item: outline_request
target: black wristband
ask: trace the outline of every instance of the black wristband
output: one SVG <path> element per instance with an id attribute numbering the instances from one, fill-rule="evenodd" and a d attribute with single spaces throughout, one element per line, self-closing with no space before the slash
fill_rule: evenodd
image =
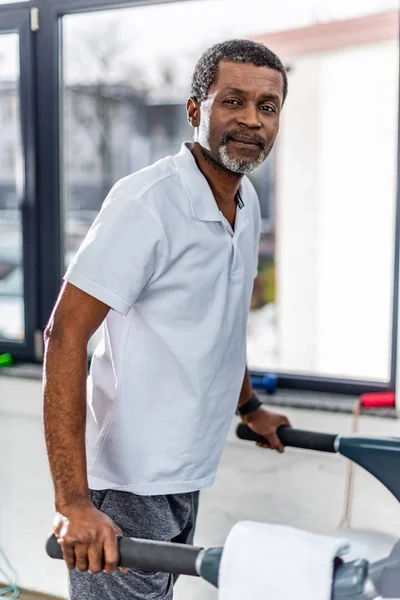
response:
<path id="1" fill-rule="evenodd" d="M 255 393 L 254 392 L 250 400 L 246 403 L 239 407 L 238 406 L 237 412 L 240 416 L 244 416 L 253 412 L 259 408 L 262 404 Z"/>

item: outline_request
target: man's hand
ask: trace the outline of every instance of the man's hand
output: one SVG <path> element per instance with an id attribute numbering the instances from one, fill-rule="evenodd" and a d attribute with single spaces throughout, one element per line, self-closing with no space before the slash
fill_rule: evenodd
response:
<path id="1" fill-rule="evenodd" d="M 267 438 L 269 445 L 265 445 L 260 443 L 256 444 L 261 447 L 275 449 L 280 453 L 284 453 L 284 447 L 277 435 L 277 429 L 281 426 L 291 426 L 288 420 L 285 416 L 269 411 L 260 406 L 258 409 L 242 418 L 243 423 L 256 433 Z"/>
<path id="2" fill-rule="evenodd" d="M 94 574 L 104 571 L 111 573 L 117 569 L 119 558 L 118 544 L 116 535 L 123 533 L 112 521 L 108 516 L 96 509 L 94 505 L 87 499 L 60 509 L 54 520 L 53 530 L 63 551 L 64 559 L 69 570 L 76 569 L 83 572 L 88 571 Z"/>

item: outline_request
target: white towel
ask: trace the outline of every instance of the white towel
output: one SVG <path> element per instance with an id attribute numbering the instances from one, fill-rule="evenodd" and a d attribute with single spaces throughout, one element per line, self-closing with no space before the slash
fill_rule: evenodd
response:
<path id="1" fill-rule="evenodd" d="M 310 533 L 285 526 L 243 521 L 234 526 L 226 541 L 221 561 L 219 576 L 219 600 L 331 600 L 334 557 L 343 555 L 349 548 L 347 541 Z"/>

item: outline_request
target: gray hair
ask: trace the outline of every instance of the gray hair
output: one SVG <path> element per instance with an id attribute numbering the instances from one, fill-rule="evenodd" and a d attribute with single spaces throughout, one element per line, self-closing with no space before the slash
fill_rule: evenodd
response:
<path id="1" fill-rule="evenodd" d="M 218 68 L 220 61 L 252 64 L 258 66 L 265 66 L 280 72 L 283 78 L 283 101 L 285 100 L 288 89 L 288 84 L 286 70 L 279 57 L 264 45 L 250 40 L 242 39 L 234 39 L 219 43 L 214 45 L 204 52 L 195 67 L 192 78 L 191 87 L 191 96 L 201 102 L 205 100 L 210 88 L 217 78 Z"/>

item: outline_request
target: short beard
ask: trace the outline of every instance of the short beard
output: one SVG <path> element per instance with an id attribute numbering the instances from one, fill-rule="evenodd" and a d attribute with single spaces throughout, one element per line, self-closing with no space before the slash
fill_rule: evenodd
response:
<path id="1" fill-rule="evenodd" d="M 199 126 L 194 132 L 194 141 L 198 143 L 206 160 L 211 163 L 217 168 L 222 169 L 236 175 L 242 175 L 251 172 L 259 167 L 269 155 L 270 149 L 263 139 L 256 135 L 252 137 L 259 143 L 261 151 L 259 156 L 255 161 L 250 162 L 231 157 L 228 152 L 227 147 L 228 141 L 239 131 L 227 133 L 222 137 L 218 150 L 218 158 L 212 156 L 210 142 L 209 144 L 210 134 L 210 120 L 207 111 L 207 107 L 203 107 L 203 113 L 208 118 L 203 118 Z"/>
<path id="2" fill-rule="evenodd" d="M 245 161 L 237 158 L 231 157 L 228 153 L 226 144 L 220 146 L 219 151 L 219 155 L 221 163 L 226 169 L 234 173 L 239 174 L 244 174 L 252 172 L 256 169 L 264 162 L 268 155 L 268 153 L 265 149 L 261 152 L 257 160 L 250 162 Z"/>
<path id="3" fill-rule="evenodd" d="M 244 174 L 252 172 L 260 166 L 266 159 L 269 153 L 269 149 L 265 143 L 260 142 L 261 151 L 258 158 L 251 162 L 232 157 L 228 152 L 227 146 L 230 136 L 225 136 L 221 141 L 219 148 L 219 158 L 223 166 L 230 171 L 237 174 Z"/>

